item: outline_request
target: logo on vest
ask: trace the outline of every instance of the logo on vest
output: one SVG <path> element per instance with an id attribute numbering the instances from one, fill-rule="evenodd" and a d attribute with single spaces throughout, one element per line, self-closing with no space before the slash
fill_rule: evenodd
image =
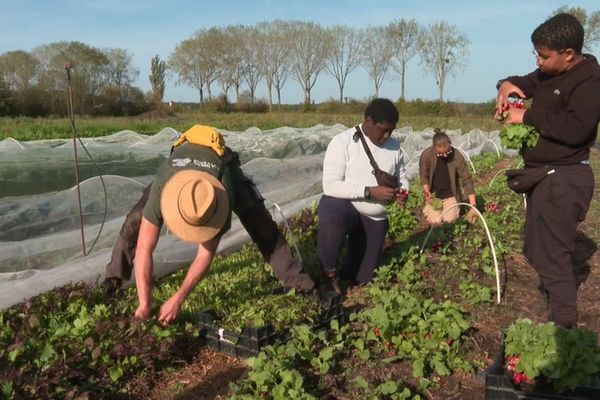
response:
<path id="1" fill-rule="evenodd" d="M 192 162 L 192 159 L 190 158 L 183 158 L 181 159 L 173 159 L 172 162 L 172 166 L 175 167 L 179 168 L 184 167 L 188 165 Z"/>
<path id="2" fill-rule="evenodd" d="M 177 168 L 181 168 L 193 164 L 194 166 L 207 169 L 218 170 L 218 166 L 211 162 L 204 160 L 200 160 L 188 158 L 177 158 L 172 160 L 172 166 Z"/>

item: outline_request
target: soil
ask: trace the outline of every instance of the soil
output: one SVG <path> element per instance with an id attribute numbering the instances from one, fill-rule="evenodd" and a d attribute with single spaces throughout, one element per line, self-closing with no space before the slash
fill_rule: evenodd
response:
<path id="1" fill-rule="evenodd" d="M 502 264 L 502 286 L 504 290 L 501 304 L 496 307 L 488 305 L 490 312 L 480 315 L 469 342 L 465 344 L 466 348 L 476 354 L 482 366 L 476 374 L 456 374 L 439 379 L 438 387 L 425 393 L 425 398 L 432 400 L 445 399 L 485 399 L 485 369 L 492 364 L 500 343 L 500 332 L 517 318 L 527 318 L 539 322 L 547 321 L 548 310 L 544 296 L 538 290 L 539 281 L 536 273 L 521 254 L 515 253 L 507 257 Z M 154 399 L 225 399 L 228 391 L 228 383 L 241 377 L 246 369 L 242 361 L 203 349 L 192 363 L 174 372 L 166 372 L 149 398 Z M 586 219 L 580 226 L 574 259 L 579 286 L 578 298 L 579 326 L 600 334 L 600 304 L 597 300 L 597 295 L 600 291 L 600 256 L 597 251 L 597 244 L 600 240 L 600 196 L 595 195 Z M 503 160 L 491 170 L 475 179 L 476 186 L 486 185 L 500 170 L 510 167 L 512 160 Z M 595 171 L 596 187 L 600 187 L 600 152 L 594 148 L 591 155 L 592 165 Z M 406 375 L 405 382 L 413 382 L 409 367 L 396 366 L 406 371 L 398 371 L 402 375 Z M 360 295 L 355 289 L 348 294 L 359 302 Z M 433 271 L 430 279 L 436 279 Z M 426 229 L 425 223 L 418 227 Z M 339 399 L 346 398 L 341 394 Z"/>
<path id="2" fill-rule="evenodd" d="M 166 372 L 160 380 L 148 398 L 158 400 L 174 399 L 179 400 L 192 400 L 226 399 L 229 391 L 229 382 L 239 379 L 246 370 L 245 364 L 240 360 L 205 349 L 202 349 L 192 363 L 174 372 Z"/>

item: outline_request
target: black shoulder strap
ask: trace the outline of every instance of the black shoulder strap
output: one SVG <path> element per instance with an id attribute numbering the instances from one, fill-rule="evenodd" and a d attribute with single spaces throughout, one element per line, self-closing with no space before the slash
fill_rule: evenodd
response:
<path id="1" fill-rule="evenodd" d="M 367 144 L 363 134 L 359 126 L 358 125 L 355 127 L 356 131 L 354 136 L 360 138 L 361 141 L 364 149 L 369 159 L 371 165 L 373 169 L 373 173 L 379 169 L 378 165 L 374 159 L 372 154 Z"/>
<path id="2" fill-rule="evenodd" d="M 221 181 L 226 169 L 230 170 L 233 168 L 239 167 L 240 163 L 238 153 L 231 150 L 229 147 L 225 146 L 225 151 L 223 155 L 219 157 L 221 163 L 219 171 L 218 179 Z"/>

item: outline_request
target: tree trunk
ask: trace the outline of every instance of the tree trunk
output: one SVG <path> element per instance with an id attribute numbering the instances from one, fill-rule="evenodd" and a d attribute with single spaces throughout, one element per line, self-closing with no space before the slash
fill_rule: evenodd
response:
<path id="1" fill-rule="evenodd" d="M 402 63 L 401 84 L 401 99 L 404 100 L 405 98 L 405 73 L 406 67 L 404 62 Z"/>
<path id="2" fill-rule="evenodd" d="M 269 112 L 273 111 L 272 110 L 272 82 L 267 81 L 268 97 L 269 108 Z"/>
<path id="3" fill-rule="evenodd" d="M 202 105 L 204 100 L 203 97 L 203 91 L 202 87 L 198 89 L 199 93 L 200 103 L 200 105 Z"/>
<path id="4" fill-rule="evenodd" d="M 311 88 L 310 83 L 310 79 L 306 79 L 303 86 L 304 94 L 304 103 L 306 104 L 310 104 L 311 102 L 311 93 L 310 95 Z"/>
<path id="5" fill-rule="evenodd" d="M 276 88 L 278 100 L 278 106 L 281 107 L 281 88 L 279 87 Z"/>

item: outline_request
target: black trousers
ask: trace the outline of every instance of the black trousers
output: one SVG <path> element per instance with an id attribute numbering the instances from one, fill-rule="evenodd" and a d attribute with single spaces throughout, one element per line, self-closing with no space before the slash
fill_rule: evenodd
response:
<path id="1" fill-rule="evenodd" d="M 554 173 L 549 175 L 534 187 L 527 197 L 524 245 L 524 255 L 539 274 L 541 283 L 549 293 L 550 317 L 557 325 L 569 327 L 577 324 L 577 289 L 572 258 L 574 250 L 578 224 L 585 219 L 594 192 L 594 179 L 591 166 L 583 164 L 565 166 L 557 166 Z"/>
<path id="2" fill-rule="evenodd" d="M 341 269 L 339 265 L 342 247 L 348 236 L 348 246 L 346 267 L 340 270 L 340 277 L 353 283 L 363 284 L 371 281 L 373 277 L 375 268 L 380 258 L 386 233 L 389 225 L 387 220 L 374 220 L 359 213 L 349 200 L 336 198 L 324 195 L 321 199 L 318 206 L 319 223 L 317 241 L 318 255 L 320 264 L 325 272 L 332 272 Z"/>
<path id="3" fill-rule="evenodd" d="M 265 259 L 272 267 L 276 276 L 284 286 L 304 291 L 310 291 L 315 285 L 309 275 L 304 272 L 302 264 L 294 257 L 287 241 L 278 229 L 277 225 L 264 205 L 264 200 L 252 180 L 243 174 L 239 166 L 239 160 L 234 152 L 233 160 L 229 160 L 233 182 L 234 194 L 234 202 L 232 211 L 236 214 Z M 150 189 L 149 185 L 127 216 L 112 251 L 112 257 L 106 268 L 105 278 L 117 278 L 129 281 L 133 268 L 133 262 L 142 215 L 142 211 L 148 199 Z"/>

